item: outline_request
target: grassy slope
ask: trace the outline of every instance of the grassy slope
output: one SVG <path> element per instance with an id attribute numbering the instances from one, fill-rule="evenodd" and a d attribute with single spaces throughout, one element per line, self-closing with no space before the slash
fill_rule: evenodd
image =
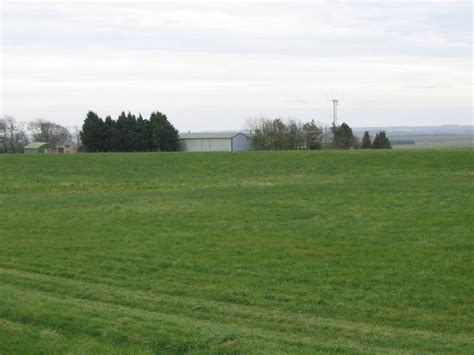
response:
<path id="1" fill-rule="evenodd" d="M 473 192 L 474 150 L 461 150 L 246 153 L 236 154 L 119 154 L 0 156 L 0 353 L 52 351 L 94 352 L 227 351 L 257 352 L 358 351 L 474 351 L 473 266 Z"/>

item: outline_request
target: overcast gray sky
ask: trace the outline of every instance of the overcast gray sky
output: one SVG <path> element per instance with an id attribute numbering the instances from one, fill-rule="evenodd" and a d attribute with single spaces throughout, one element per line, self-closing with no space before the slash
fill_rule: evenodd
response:
<path id="1" fill-rule="evenodd" d="M 340 119 L 354 126 L 371 126 L 472 124 L 472 1 L 333 1 L 244 3 L 232 1 L 207 2 L 105 1 L 2 1 L 1 78 L 1 112 L 25 121 L 41 117 L 69 126 L 81 124 L 87 111 L 92 109 L 104 117 L 109 114 L 115 117 L 123 110 L 148 116 L 152 110 L 163 111 L 181 131 L 241 129 L 249 117 L 270 116 L 294 117 L 304 120 L 314 119 L 326 123 L 331 123 L 331 106 L 327 95 L 336 95 L 341 98 Z"/>

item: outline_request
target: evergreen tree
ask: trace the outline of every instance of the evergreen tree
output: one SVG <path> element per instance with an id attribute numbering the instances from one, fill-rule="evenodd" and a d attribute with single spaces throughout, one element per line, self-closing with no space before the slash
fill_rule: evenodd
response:
<path id="1" fill-rule="evenodd" d="M 312 150 L 317 149 L 321 149 L 322 141 L 322 128 L 318 127 L 314 120 L 311 120 L 311 122 L 304 123 L 303 128 L 305 136 L 306 148 Z"/>
<path id="2" fill-rule="evenodd" d="M 127 152 L 136 151 L 138 144 L 138 138 L 136 130 L 136 117 L 129 112 L 126 115 L 123 111 L 118 118 L 116 124 L 117 129 L 118 133 L 118 147 L 117 151 Z"/>
<path id="3" fill-rule="evenodd" d="M 362 141 L 361 148 L 363 149 L 367 149 L 372 148 L 372 144 L 370 136 L 368 131 L 365 131 L 364 134 Z"/>
<path id="4" fill-rule="evenodd" d="M 389 139 L 386 135 L 386 133 L 385 131 L 381 131 L 380 133 L 382 144 L 383 149 L 391 149 L 392 147 Z"/>
<path id="5" fill-rule="evenodd" d="M 122 111 L 118 118 L 117 118 L 115 126 L 116 126 L 117 138 L 116 147 L 116 151 L 123 152 L 127 151 L 128 142 L 126 141 L 128 140 L 127 135 L 128 126 L 127 121 L 127 117 L 124 111 Z"/>
<path id="6" fill-rule="evenodd" d="M 95 112 L 89 111 L 84 121 L 80 135 L 81 140 L 85 150 L 88 152 L 99 152 L 104 151 L 105 146 L 104 141 L 105 136 L 104 131 L 104 122 Z"/>
<path id="7" fill-rule="evenodd" d="M 144 119 L 140 113 L 136 121 L 136 132 L 138 140 L 136 150 L 139 151 L 153 151 L 152 140 L 152 131 L 150 121 Z"/>
<path id="8" fill-rule="evenodd" d="M 379 131 L 381 132 L 377 132 L 373 142 L 373 148 L 376 149 L 391 149 L 392 147 L 390 141 L 386 135 L 386 132 L 384 131 Z"/>
<path id="9" fill-rule="evenodd" d="M 128 124 L 129 130 L 128 128 L 129 147 L 129 151 L 138 151 L 140 150 L 140 146 L 141 144 L 139 140 L 140 139 L 137 127 L 137 119 L 135 115 L 128 112 L 127 117 Z"/>
<path id="10" fill-rule="evenodd" d="M 170 123 L 165 115 L 158 111 L 152 113 L 150 117 L 150 122 L 152 130 L 152 136 L 153 148 L 159 151 L 174 151 L 178 150 L 179 146 L 179 133 L 177 129 Z"/>
<path id="11" fill-rule="evenodd" d="M 342 149 L 348 149 L 352 147 L 354 147 L 355 141 L 354 136 L 352 130 L 348 124 L 344 123 L 343 123 L 339 126 L 333 126 L 332 129 L 334 137 L 334 144 L 335 148 Z"/>
<path id="12" fill-rule="evenodd" d="M 80 136 L 83 142 L 85 150 L 94 152 L 101 151 L 119 152 L 142 151 L 172 151 L 178 149 L 178 132 L 168 120 L 166 116 L 159 112 L 153 112 L 149 120 L 144 119 L 141 114 L 137 117 L 129 112 L 126 115 L 123 111 L 115 122 L 109 115 L 104 121 L 99 117 L 94 112 L 90 111 L 85 119 Z"/>
<path id="13" fill-rule="evenodd" d="M 109 152 L 113 152 L 118 151 L 119 143 L 118 131 L 116 126 L 116 122 L 110 117 L 112 116 L 107 116 L 104 123 L 105 149 L 105 151 Z"/>

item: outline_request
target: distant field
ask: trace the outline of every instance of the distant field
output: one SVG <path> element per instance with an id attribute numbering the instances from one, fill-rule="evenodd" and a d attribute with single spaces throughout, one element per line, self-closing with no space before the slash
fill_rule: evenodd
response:
<path id="1" fill-rule="evenodd" d="M 474 147 L 472 134 L 402 134 L 391 134 L 389 137 L 393 144 L 393 148 L 431 148 L 435 147 L 440 148 L 447 148 Z M 413 144 L 397 144 L 397 142 L 402 142 L 405 141 L 410 141 L 415 143 Z"/>
<path id="2" fill-rule="evenodd" d="M 393 148 L 397 149 L 428 148 L 474 148 L 474 135 L 473 126 L 465 125 L 445 125 L 443 126 L 408 127 L 364 128 L 355 128 L 355 134 L 361 140 L 366 129 L 374 137 L 377 131 L 385 130 L 392 143 Z"/>
<path id="3" fill-rule="evenodd" d="M 473 240 L 474 150 L 470 149 L 291 152 L 33 155 L 0 156 L 0 353 L 84 353 L 239 352 L 243 353 L 324 352 L 474 352 L 474 297 Z"/>

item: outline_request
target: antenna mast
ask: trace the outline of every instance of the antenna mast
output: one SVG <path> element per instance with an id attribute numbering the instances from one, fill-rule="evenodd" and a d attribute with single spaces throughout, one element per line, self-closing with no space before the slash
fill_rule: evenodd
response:
<path id="1" fill-rule="evenodd" d="M 337 108 L 339 101 L 338 99 L 332 99 L 333 105 L 333 123 L 335 127 L 337 124 Z"/>

